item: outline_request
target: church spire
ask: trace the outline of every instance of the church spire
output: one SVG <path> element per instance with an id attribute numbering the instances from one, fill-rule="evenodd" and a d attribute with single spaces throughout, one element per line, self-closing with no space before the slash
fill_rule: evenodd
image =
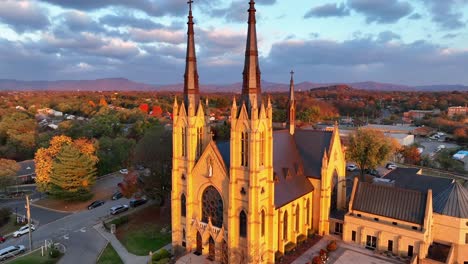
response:
<path id="1" fill-rule="evenodd" d="M 294 92 L 294 70 L 289 73 L 291 74 L 290 85 L 289 97 L 288 108 L 288 112 L 287 125 L 289 128 L 290 134 L 293 135 L 295 131 L 295 124 L 296 106 L 296 102 Z"/>
<path id="2" fill-rule="evenodd" d="M 255 12 L 256 14 L 255 4 L 254 0 L 250 0 L 249 16 L 248 23 L 248 32 L 246 46 L 245 61 L 243 75 L 243 82 L 241 104 L 245 103 L 248 109 L 250 109 L 254 100 L 258 101 L 257 102 L 259 106 L 261 103 L 261 76 L 258 59 L 257 37 L 256 30 L 256 21 Z"/>
<path id="3" fill-rule="evenodd" d="M 194 25 L 192 13 L 192 6 L 193 0 L 189 0 L 187 3 L 189 4 L 189 12 L 187 26 L 188 24 L 188 30 L 186 61 L 186 67 L 184 77 L 184 95 L 185 105 L 189 110 L 189 107 L 194 107 L 195 110 L 198 107 L 200 95 L 199 92 L 199 77 L 198 75 L 196 57 L 194 31 Z"/>

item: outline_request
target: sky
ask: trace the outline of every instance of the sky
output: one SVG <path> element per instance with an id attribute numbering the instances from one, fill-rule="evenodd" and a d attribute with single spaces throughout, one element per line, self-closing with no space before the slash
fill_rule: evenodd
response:
<path id="1" fill-rule="evenodd" d="M 468 84 L 468 0 L 256 0 L 261 75 L 264 81 L 288 83 L 290 71 L 294 69 L 296 82 L 349 82 L 372 81 L 411 85 L 446 84 Z M 66 80 L 110 78 L 120 77 L 152 84 L 170 84 L 183 82 L 184 73 L 188 6 L 184 0 L 0 0 L 0 79 L 35 80 Z M 193 9 L 200 80 L 201 84 L 227 84 L 241 81 L 246 40 L 248 0 L 194 0 Z"/>

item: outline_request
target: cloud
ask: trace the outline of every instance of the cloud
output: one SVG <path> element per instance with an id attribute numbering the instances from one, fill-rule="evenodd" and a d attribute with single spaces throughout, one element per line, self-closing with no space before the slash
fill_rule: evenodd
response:
<path id="1" fill-rule="evenodd" d="M 382 24 L 395 23 L 400 19 L 408 15 L 413 11 L 413 7 L 409 3 L 398 0 L 349 0 L 348 3 L 349 7 L 355 11 L 364 14 L 366 17 L 366 22 L 371 23 L 373 22 Z"/>
<path id="2" fill-rule="evenodd" d="M 327 4 L 315 7 L 308 11 L 304 16 L 304 18 L 319 17 L 339 17 L 348 16 L 350 13 L 349 9 L 348 9 L 344 3 L 340 3 L 342 4 Z"/>
<path id="3" fill-rule="evenodd" d="M 163 26 L 162 24 L 158 23 L 146 18 L 138 18 L 131 14 L 111 14 L 103 16 L 99 20 L 99 22 L 108 26 L 116 28 L 121 27 L 129 27 L 143 29 L 153 29 L 162 28 Z"/>
<path id="4" fill-rule="evenodd" d="M 408 19 L 415 20 L 421 19 L 422 17 L 423 16 L 418 13 L 413 13 L 412 15 L 408 17 Z"/>
<path id="5" fill-rule="evenodd" d="M 18 33 L 22 33 L 26 31 L 31 31 L 43 29 L 49 26 L 50 22 L 47 16 L 47 11 L 40 7 L 33 1 L 21 0 L 4 0 L 0 2 L 0 21 L 8 25 Z"/>
<path id="6" fill-rule="evenodd" d="M 88 0 L 84 1 L 70 0 L 41 0 L 41 1 L 65 8 L 71 8 L 75 9 L 88 11 L 101 9 L 114 6 L 115 7 L 120 7 L 129 8 L 141 11 L 153 16 L 157 16 L 172 15 L 178 16 L 186 13 L 187 8 L 185 4 L 180 4 L 185 2 L 177 0 L 166 1 L 154 0 Z"/>
<path id="7" fill-rule="evenodd" d="M 379 33 L 377 40 L 381 42 L 388 42 L 393 40 L 397 40 L 401 39 L 401 36 L 391 31 L 384 31 Z"/>
<path id="8" fill-rule="evenodd" d="M 439 25 L 442 29 L 447 30 L 451 30 L 458 29 L 462 28 L 466 26 L 466 22 L 463 21 L 463 14 L 464 13 L 460 12 L 462 6 L 466 6 L 468 4 L 468 0 L 421 0 L 425 3 L 430 6 L 430 11 L 432 14 L 432 20 Z"/>
<path id="9" fill-rule="evenodd" d="M 298 78 L 302 75 L 304 79 L 321 82 L 344 82 L 370 80 L 411 84 L 445 83 L 468 82 L 468 77 L 462 73 L 467 71 L 468 50 L 456 50 L 422 41 L 417 41 L 410 43 L 404 43 L 400 41 L 382 43 L 381 38 L 376 38 L 362 38 L 339 42 L 327 40 L 312 40 L 308 41 L 292 40 L 279 42 L 273 45 L 264 68 L 265 78 L 269 80 L 274 80 L 283 72 L 287 70 L 283 65 L 295 65 Z M 315 79 L 308 79 L 308 76 L 315 76 Z"/>
<path id="10" fill-rule="evenodd" d="M 176 31 L 165 29 L 158 29 L 146 30 L 135 28 L 130 28 L 128 31 L 131 39 L 132 39 L 138 42 L 159 42 L 175 44 L 180 44 L 185 42 L 186 38 L 186 34 L 182 31 Z"/>

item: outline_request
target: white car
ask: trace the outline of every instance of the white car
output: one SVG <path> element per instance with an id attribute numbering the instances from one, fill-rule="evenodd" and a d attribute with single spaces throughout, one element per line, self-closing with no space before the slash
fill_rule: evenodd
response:
<path id="1" fill-rule="evenodd" d="M 120 173 L 123 174 L 128 174 L 128 169 L 123 169 L 119 170 Z"/>
<path id="2" fill-rule="evenodd" d="M 129 208 L 129 206 L 127 205 L 116 205 L 118 206 L 113 206 L 115 207 L 110 208 L 110 213 L 111 215 L 115 215 L 128 210 Z"/>
<path id="3" fill-rule="evenodd" d="M 13 234 L 13 237 L 19 237 L 25 234 L 29 233 L 29 227 L 30 226 L 26 225 L 22 227 L 17 231 L 16 230 Z M 35 226 L 33 225 L 31 225 L 31 230 L 33 231 L 35 230 Z"/>
<path id="4" fill-rule="evenodd" d="M 386 167 L 388 170 L 393 170 L 397 168 L 397 165 L 393 163 L 388 163 L 387 162 Z"/>
<path id="5" fill-rule="evenodd" d="M 346 170 L 350 171 L 354 171 L 358 169 L 358 167 L 354 164 L 350 164 L 346 166 Z"/>
<path id="6" fill-rule="evenodd" d="M 25 246 L 21 245 L 17 245 L 19 246 L 10 246 L 0 250 L 0 261 L 3 261 L 11 257 L 13 257 L 16 255 L 17 255 L 21 254 L 25 252 Z"/>

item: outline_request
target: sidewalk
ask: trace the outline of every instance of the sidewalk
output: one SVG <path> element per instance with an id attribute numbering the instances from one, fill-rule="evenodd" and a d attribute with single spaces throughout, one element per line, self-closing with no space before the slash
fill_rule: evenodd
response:
<path id="1" fill-rule="evenodd" d="M 115 235 L 110 233 L 106 231 L 101 223 L 99 224 L 94 226 L 93 228 L 103 237 L 109 242 L 116 251 L 122 260 L 125 264 L 147 264 L 148 262 L 148 256 L 137 256 L 130 253 L 127 250 L 120 242 L 116 237 Z"/>

